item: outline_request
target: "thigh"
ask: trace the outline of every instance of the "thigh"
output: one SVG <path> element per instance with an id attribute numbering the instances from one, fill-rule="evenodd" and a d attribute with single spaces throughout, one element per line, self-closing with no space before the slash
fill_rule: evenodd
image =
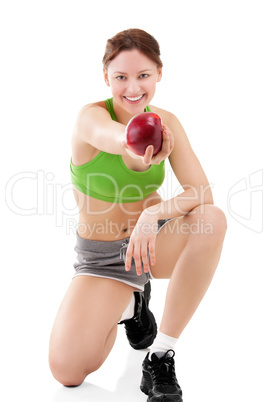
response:
<path id="1" fill-rule="evenodd" d="M 52 361 L 64 361 L 64 364 L 80 365 L 83 366 L 95 365 L 102 360 L 106 342 L 108 337 L 111 332 L 116 333 L 116 326 L 128 304 L 134 290 L 135 289 L 121 282 L 109 279 L 87 276 L 78 276 L 73 279 L 60 307 L 53 326 L 50 342 L 50 356 Z"/>
<path id="2" fill-rule="evenodd" d="M 170 220 L 160 229 L 156 239 L 156 263 L 151 268 L 152 275 L 156 278 L 170 278 L 177 262 L 186 246 L 193 247 L 192 252 L 196 252 L 202 248 L 206 247 L 215 248 L 222 242 L 226 229 L 226 219 L 222 211 L 213 205 L 204 204 L 195 208 L 188 214 L 184 216 Z"/>
<path id="3" fill-rule="evenodd" d="M 170 278 L 176 263 L 182 252 L 186 244 L 187 240 L 187 235 L 181 230 L 181 226 L 184 218 L 175 218 L 165 223 L 161 228 L 157 236 L 156 241 L 156 259 L 155 264 L 150 266 L 151 272 L 154 278 L 159 278 L 166 279 Z"/>

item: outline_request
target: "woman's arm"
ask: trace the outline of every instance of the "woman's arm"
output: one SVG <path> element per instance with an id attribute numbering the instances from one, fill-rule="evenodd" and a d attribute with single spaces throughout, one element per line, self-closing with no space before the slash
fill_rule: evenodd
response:
<path id="1" fill-rule="evenodd" d="M 194 208 L 202 204 L 213 204 L 213 198 L 210 185 L 202 167 L 190 144 L 186 134 L 179 120 L 173 114 L 168 114 L 168 125 L 174 136 L 174 147 L 169 157 L 169 160 L 174 173 L 180 184 L 184 190 L 184 192 L 177 196 L 169 200 L 160 203 L 148 208 L 143 212 L 146 214 L 156 214 L 158 219 L 169 219 L 182 216 L 188 213 Z"/>
<path id="2" fill-rule="evenodd" d="M 99 104 L 97 103 L 85 106 L 79 113 L 73 134 L 73 141 L 79 140 L 79 142 L 89 144 L 96 149 L 113 154 L 128 155 L 135 159 L 141 159 L 145 165 L 158 164 L 169 156 L 174 144 L 173 136 L 166 133 L 166 128 L 164 127 L 162 147 L 159 153 L 155 156 L 153 156 L 153 147 L 148 145 L 144 156 L 140 156 L 135 154 L 128 149 L 126 141 L 126 126 L 111 119 L 109 112 Z"/>
<path id="3" fill-rule="evenodd" d="M 81 109 L 76 122 L 73 134 L 73 137 L 79 139 L 79 141 L 89 144 L 95 148 L 102 151 L 114 154 L 119 154 L 123 155 L 127 153 L 122 144 L 123 140 L 125 140 L 125 126 L 111 119 L 109 112 L 104 108 L 97 104 L 90 104 Z"/>

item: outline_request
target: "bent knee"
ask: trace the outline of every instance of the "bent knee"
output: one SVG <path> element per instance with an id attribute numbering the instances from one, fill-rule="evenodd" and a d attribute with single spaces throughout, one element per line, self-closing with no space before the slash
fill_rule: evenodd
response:
<path id="1" fill-rule="evenodd" d="M 88 358 L 85 362 L 84 358 L 79 361 L 77 358 L 72 358 L 65 355 L 64 356 L 57 354 L 50 353 L 49 358 L 49 364 L 51 372 L 54 378 L 60 383 L 65 386 L 69 387 L 73 387 L 81 385 L 87 376 L 98 369 L 99 365 L 99 361 L 95 361 Z"/>
<path id="2" fill-rule="evenodd" d="M 49 364 L 51 372 L 54 378 L 60 383 L 65 386 L 77 386 L 81 384 L 84 380 L 86 376 L 85 373 L 73 365 L 65 359 L 62 359 L 58 356 L 50 355 L 49 360 Z"/>
<path id="3" fill-rule="evenodd" d="M 207 205 L 207 221 L 211 223 L 212 233 L 213 235 L 218 237 L 219 239 L 223 239 L 226 233 L 227 227 L 227 220 L 225 215 L 223 211 L 219 208 L 213 205 Z"/>
<path id="4" fill-rule="evenodd" d="M 208 235 L 211 243 L 222 243 L 224 239 L 226 233 L 227 227 L 227 222 L 226 217 L 223 211 L 219 208 L 211 204 L 205 204 L 198 207 L 194 210 L 195 214 L 191 215 L 194 222 L 199 229 L 195 233 L 203 236 L 201 236 L 206 242 L 208 238 L 204 235 Z M 198 240 L 200 241 L 200 236 Z"/>

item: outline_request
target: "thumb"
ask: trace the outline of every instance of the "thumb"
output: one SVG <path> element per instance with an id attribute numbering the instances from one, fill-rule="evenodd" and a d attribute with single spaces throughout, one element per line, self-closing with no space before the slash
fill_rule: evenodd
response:
<path id="1" fill-rule="evenodd" d="M 127 148 L 127 141 L 124 139 L 122 139 L 121 142 L 121 144 L 123 148 Z"/>

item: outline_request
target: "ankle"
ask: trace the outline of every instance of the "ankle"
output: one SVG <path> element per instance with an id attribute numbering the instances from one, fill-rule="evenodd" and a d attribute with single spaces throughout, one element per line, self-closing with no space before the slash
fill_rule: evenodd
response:
<path id="1" fill-rule="evenodd" d="M 152 346 L 150 350 L 149 356 L 149 360 L 154 352 L 158 358 L 160 358 L 165 355 L 168 350 L 173 350 L 176 344 L 178 338 L 174 338 L 167 335 L 159 331 Z"/>

